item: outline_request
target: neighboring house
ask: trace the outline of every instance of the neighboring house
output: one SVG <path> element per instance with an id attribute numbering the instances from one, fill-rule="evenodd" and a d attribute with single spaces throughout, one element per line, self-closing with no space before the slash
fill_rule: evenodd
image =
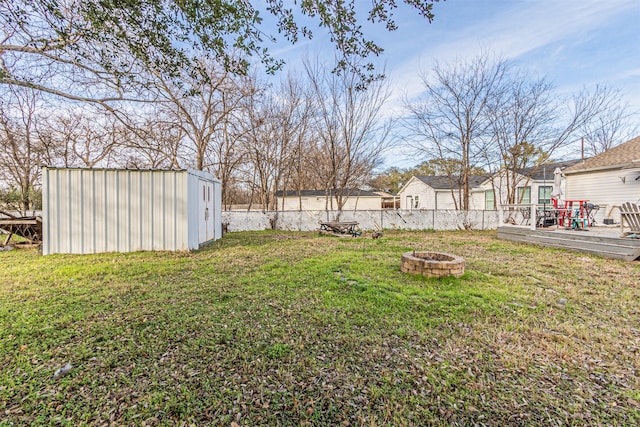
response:
<path id="1" fill-rule="evenodd" d="M 400 201 L 400 208 L 409 210 L 414 209 L 453 209 L 461 207 L 460 198 L 462 193 L 457 182 L 452 183 L 450 178 L 446 176 L 413 176 L 401 189 L 398 194 Z M 511 186 L 515 186 L 516 204 L 530 204 L 551 205 L 554 181 L 554 171 L 558 168 L 563 171 L 581 160 L 566 161 L 551 163 L 519 170 L 517 174 L 509 174 Z M 469 210 L 495 210 L 498 205 L 507 204 L 507 174 L 502 171 L 490 176 L 471 176 L 469 181 L 470 193 Z M 559 191 L 564 195 L 564 177 Z"/>
<path id="2" fill-rule="evenodd" d="M 277 210 L 290 211 L 308 210 L 312 211 L 323 210 L 338 210 L 335 190 L 330 191 L 328 195 L 324 190 L 293 190 L 289 191 L 279 191 L 276 193 L 277 201 Z M 394 208 L 397 204 L 397 198 L 390 194 L 382 192 L 374 192 L 357 189 L 346 189 L 343 194 L 347 195 L 343 210 L 379 210 L 385 208 Z"/>
<path id="3" fill-rule="evenodd" d="M 462 192 L 457 182 L 453 182 L 448 176 L 412 176 L 406 184 L 402 187 L 398 193 L 400 201 L 400 208 L 408 210 L 417 209 L 442 210 L 445 209 L 460 209 L 461 205 L 460 200 Z M 487 176 L 471 176 L 469 180 L 470 191 L 473 192 L 479 185 L 487 180 Z M 476 199 L 472 197 L 470 199 L 470 210 L 484 210 L 484 199 L 480 205 Z"/>
<path id="4" fill-rule="evenodd" d="M 591 203 L 601 206 L 596 219 L 612 218 L 619 222 L 618 206 L 625 202 L 640 203 L 640 136 L 608 150 L 601 154 L 574 165 L 565 171 L 566 179 L 566 200 L 587 200 Z"/>
<path id="5" fill-rule="evenodd" d="M 533 167 L 520 169 L 516 174 L 511 173 L 507 175 L 505 171 L 498 172 L 487 179 L 472 191 L 473 206 L 484 206 L 483 209 L 490 210 L 496 209 L 497 204 L 503 205 L 507 203 L 507 190 L 508 186 L 515 187 L 515 204 L 526 204 L 551 205 L 551 197 L 553 196 L 554 172 L 558 168 L 563 172 L 582 160 L 570 160 L 544 164 Z M 562 199 L 565 192 L 565 178 L 562 177 L 559 191 Z"/>

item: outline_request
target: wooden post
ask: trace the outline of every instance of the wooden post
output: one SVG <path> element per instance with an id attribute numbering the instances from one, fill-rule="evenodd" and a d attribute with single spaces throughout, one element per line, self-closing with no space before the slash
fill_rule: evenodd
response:
<path id="1" fill-rule="evenodd" d="M 530 217 L 530 229 L 532 230 L 536 230 L 537 219 L 536 216 L 537 207 L 536 204 L 531 204 L 530 210 L 531 208 Z"/>

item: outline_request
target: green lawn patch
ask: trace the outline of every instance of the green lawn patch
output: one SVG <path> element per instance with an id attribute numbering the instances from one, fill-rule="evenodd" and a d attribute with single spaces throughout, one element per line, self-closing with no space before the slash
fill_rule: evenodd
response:
<path id="1" fill-rule="evenodd" d="M 495 232 L 385 232 L 383 239 L 337 238 L 301 233 L 267 231 L 230 234 L 197 252 L 40 256 L 36 250 L 0 251 L 0 425 L 410 425 L 636 425 L 640 423 L 640 309 L 640 264 L 496 240 Z M 466 271 L 463 277 L 432 279 L 400 272 L 401 253 L 415 249 L 448 252 L 466 257 Z M 54 373 L 70 361 L 70 373 L 54 378 Z"/>

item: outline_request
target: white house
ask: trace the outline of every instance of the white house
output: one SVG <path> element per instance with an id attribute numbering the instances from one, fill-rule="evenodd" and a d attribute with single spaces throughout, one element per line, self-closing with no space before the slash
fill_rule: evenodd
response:
<path id="1" fill-rule="evenodd" d="M 328 193 L 323 190 L 292 190 L 290 191 L 279 191 L 276 193 L 277 201 L 277 209 L 284 211 L 308 211 L 337 210 L 336 190 L 330 190 Z M 357 189 L 345 189 L 342 194 L 346 199 L 342 210 L 379 210 L 385 208 L 394 208 L 396 199 L 393 195 L 382 192 L 374 192 Z"/>
<path id="2" fill-rule="evenodd" d="M 84 254 L 106 252 L 127 252 L 149 250 L 160 250 L 175 251 L 197 249 L 201 244 L 222 237 L 221 213 L 221 182 L 208 173 L 192 170 L 146 170 L 59 168 L 44 167 L 42 171 L 43 215 L 43 254 L 66 253 Z"/>
<path id="3" fill-rule="evenodd" d="M 507 204 L 507 187 L 515 188 L 516 204 L 527 204 L 552 205 L 551 199 L 554 186 L 554 171 L 559 168 L 562 172 L 579 161 L 571 160 L 545 164 L 533 167 L 520 169 L 516 173 L 507 175 L 503 170 L 490 176 L 471 176 L 469 180 L 470 195 L 469 206 L 470 210 L 495 210 L 498 204 Z M 413 176 L 401 189 L 398 194 L 401 209 L 428 209 L 439 210 L 460 208 L 462 191 L 458 182 L 446 176 Z M 564 177 L 562 177 L 559 191 L 564 195 Z"/>
<path id="4" fill-rule="evenodd" d="M 483 209 L 490 210 L 496 209 L 497 204 L 507 204 L 507 187 L 515 188 L 515 204 L 523 204 L 552 205 L 551 197 L 553 196 L 555 174 L 556 168 L 563 172 L 581 160 L 568 160 L 519 169 L 515 174 L 501 171 L 491 176 L 472 190 L 473 205 L 478 206 L 484 205 Z M 557 197 L 564 198 L 565 190 L 565 176 L 561 175 Z"/>
<path id="5" fill-rule="evenodd" d="M 400 208 L 405 210 L 420 209 L 437 210 L 456 209 L 460 209 L 461 189 L 457 182 L 446 176 L 412 176 L 404 186 L 399 190 L 398 195 L 400 202 Z M 482 183 L 486 181 L 487 176 L 471 176 L 469 180 L 469 186 L 471 191 L 475 190 Z M 479 198 L 470 197 L 470 209 L 475 210 L 484 210 L 484 200 L 480 201 Z"/>
<path id="6" fill-rule="evenodd" d="M 640 203 L 640 136 L 626 142 L 608 150 L 601 154 L 578 163 L 564 171 L 566 178 L 566 200 L 586 200 L 601 207 L 595 220 L 602 220 L 606 218 L 610 218 L 616 221 L 620 221 L 618 207 L 625 202 Z"/>

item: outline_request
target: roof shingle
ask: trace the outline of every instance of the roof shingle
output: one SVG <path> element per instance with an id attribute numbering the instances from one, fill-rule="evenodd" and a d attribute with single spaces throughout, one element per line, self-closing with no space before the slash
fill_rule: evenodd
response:
<path id="1" fill-rule="evenodd" d="M 583 172 L 602 169 L 614 169 L 632 167 L 640 167 L 640 137 L 637 137 L 610 149 L 598 155 L 577 164 L 563 171 L 567 174 Z"/>
<path id="2" fill-rule="evenodd" d="M 443 190 L 456 189 L 460 188 L 460 185 L 456 177 L 451 178 L 447 176 L 414 176 L 418 179 L 429 186 L 435 189 Z M 469 176 L 469 188 L 473 188 L 477 187 L 485 181 L 489 177 L 485 175 L 480 176 Z"/>
<path id="3" fill-rule="evenodd" d="M 581 159 L 576 159 L 574 160 L 570 160 L 544 164 L 537 166 L 525 168 L 521 169 L 517 172 L 521 174 L 521 175 L 529 177 L 534 180 L 541 181 L 545 179 L 553 179 L 553 175 L 556 168 L 559 168 L 563 171 L 581 162 Z"/>

